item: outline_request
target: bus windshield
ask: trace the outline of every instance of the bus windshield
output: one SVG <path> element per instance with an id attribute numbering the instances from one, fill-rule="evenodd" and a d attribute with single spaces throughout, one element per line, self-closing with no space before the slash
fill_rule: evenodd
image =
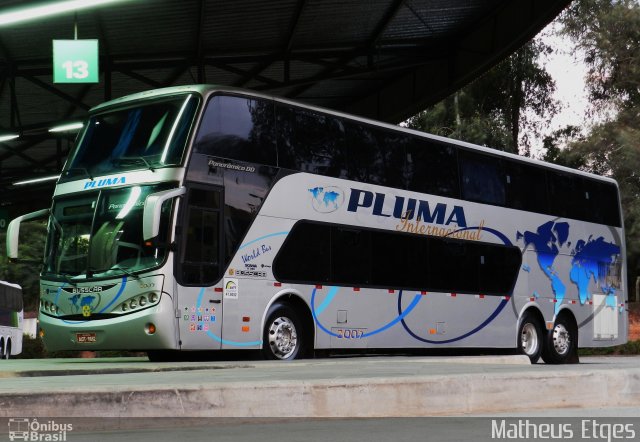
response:
<path id="1" fill-rule="evenodd" d="M 167 189 L 168 185 L 151 185 L 101 190 L 67 198 L 55 199 L 51 214 L 43 274 L 50 277 L 66 279 L 73 278 L 91 279 L 127 275 L 158 266 L 163 263 L 167 252 L 166 236 L 172 202 L 168 201 L 162 206 L 160 236 L 153 241 L 143 241 L 143 210 L 146 197 L 150 194 Z"/>
<path id="2" fill-rule="evenodd" d="M 199 100 L 194 94 L 188 94 L 152 101 L 132 107 L 100 113 L 90 117 L 77 148 L 62 174 L 61 181 L 66 181 L 115 173 L 128 170 L 141 169 L 150 169 L 181 164 L 187 138 Z"/>

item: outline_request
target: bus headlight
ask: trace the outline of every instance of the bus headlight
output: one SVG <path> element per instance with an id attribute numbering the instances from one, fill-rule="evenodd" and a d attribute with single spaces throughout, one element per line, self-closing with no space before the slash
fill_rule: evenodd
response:
<path id="1" fill-rule="evenodd" d="M 159 299 L 159 294 L 151 292 L 129 299 L 125 301 L 121 304 L 115 309 L 124 312 L 129 312 L 133 311 L 137 309 L 145 308 L 157 303 Z"/>

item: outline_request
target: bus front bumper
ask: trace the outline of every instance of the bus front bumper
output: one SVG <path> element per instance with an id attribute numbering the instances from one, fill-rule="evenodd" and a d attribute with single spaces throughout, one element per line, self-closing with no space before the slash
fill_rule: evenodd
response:
<path id="1" fill-rule="evenodd" d="M 73 321 L 57 318 L 40 313 L 39 318 L 39 326 L 44 345 L 47 351 L 71 350 L 84 350 L 88 351 L 107 350 L 118 350 L 139 351 L 165 349 L 178 349 L 178 342 L 173 302 L 169 296 L 163 295 L 160 300 L 159 304 L 149 308 L 115 318 L 80 321 Z"/>

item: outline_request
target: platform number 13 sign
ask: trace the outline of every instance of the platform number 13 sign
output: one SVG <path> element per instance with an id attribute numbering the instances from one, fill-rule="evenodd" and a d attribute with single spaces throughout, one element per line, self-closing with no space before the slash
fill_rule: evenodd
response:
<path id="1" fill-rule="evenodd" d="M 54 70 L 53 68 L 54 83 L 99 83 L 98 52 L 98 40 L 53 40 L 53 50 Z"/>

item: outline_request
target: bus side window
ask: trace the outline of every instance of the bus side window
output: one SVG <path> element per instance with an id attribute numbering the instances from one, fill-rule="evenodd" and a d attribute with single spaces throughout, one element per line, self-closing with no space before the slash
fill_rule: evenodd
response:
<path id="1" fill-rule="evenodd" d="M 579 219 L 587 219 L 588 211 L 588 199 L 582 177 L 558 172 L 559 173 L 549 174 L 548 181 L 548 193 L 550 202 L 551 214 L 564 218 Z"/>
<path id="2" fill-rule="evenodd" d="M 371 231 L 356 228 L 340 227 L 332 227 L 331 232 L 331 276 L 332 282 L 357 286 L 371 284 L 371 262 L 372 258 L 371 237 Z"/>
<path id="3" fill-rule="evenodd" d="M 179 265 L 182 269 L 178 272 L 182 285 L 209 285 L 215 283 L 220 277 L 221 233 L 220 229 L 221 209 L 221 192 L 196 188 L 191 188 L 188 193 L 186 210 L 187 214 L 182 235 L 182 258 Z"/>
<path id="4" fill-rule="evenodd" d="M 530 211 L 540 213 L 549 213 L 549 206 L 547 200 L 546 174 L 545 169 L 531 165 L 518 163 L 514 161 L 507 161 L 505 164 L 507 199 L 507 206 L 514 209 Z"/>
<path id="5" fill-rule="evenodd" d="M 320 114 L 309 110 L 278 104 L 276 108 L 277 141 L 278 155 L 278 166 L 285 168 L 334 177 L 347 178 L 345 152 L 345 127 L 342 120 L 334 116 Z"/>
<path id="6" fill-rule="evenodd" d="M 459 155 L 460 170 L 462 186 L 462 198 L 466 200 L 471 201 L 503 206 L 505 205 L 505 177 L 500 158 L 484 155 L 480 155 L 460 150 Z"/>
<path id="7" fill-rule="evenodd" d="M 331 232 L 331 226 L 304 221 L 300 221 L 293 227 L 280 251 L 274 260 L 274 273 L 277 279 L 289 281 L 315 283 L 324 283 L 330 281 Z"/>
<path id="8" fill-rule="evenodd" d="M 406 145 L 406 162 L 403 174 L 407 184 L 408 190 L 448 197 L 459 198 L 460 193 L 457 163 L 457 151 L 455 147 L 421 139 L 416 137 Z"/>
<path id="9" fill-rule="evenodd" d="M 588 220 L 592 222 L 599 223 L 619 227 L 621 226 L 620 213 L 618 203 L 618 194 L 616 186 L 611 183 L 601 182 L 585 178 L 584 183 L 585 187 L 584 189 L 589 209 L 587 213 Z"/>

